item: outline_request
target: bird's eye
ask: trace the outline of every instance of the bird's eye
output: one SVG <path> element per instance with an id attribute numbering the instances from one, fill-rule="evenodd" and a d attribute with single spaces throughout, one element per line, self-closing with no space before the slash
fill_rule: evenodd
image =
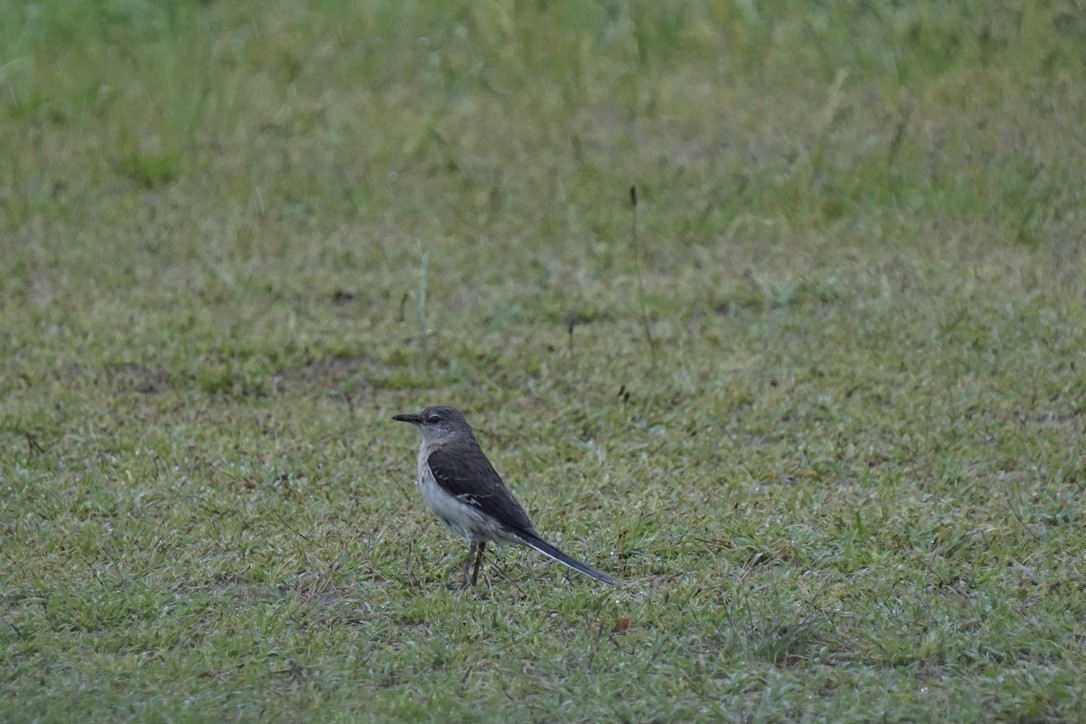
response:
<path id="1" fill-rule="evenodd" d="M 428 422 L 431 423 L 436 423 L 440 422 L 441 419 L 439 415 L 435 414 L 431 414 L 428 418 Z"/>

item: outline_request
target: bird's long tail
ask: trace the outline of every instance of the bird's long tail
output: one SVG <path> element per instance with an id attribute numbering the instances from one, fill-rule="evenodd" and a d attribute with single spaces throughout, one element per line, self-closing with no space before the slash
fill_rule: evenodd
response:
<path id="1" fill-rule="evenodd" d="M 545 541 L 533 532 L 520 532 L 517 537 L 525 544 L 553 559 L 571 568 L 594 578 L 606 584 L 615 584 L 615 580 L 609 576 L 587 565 L 567 554 L 555 546 Z"/>

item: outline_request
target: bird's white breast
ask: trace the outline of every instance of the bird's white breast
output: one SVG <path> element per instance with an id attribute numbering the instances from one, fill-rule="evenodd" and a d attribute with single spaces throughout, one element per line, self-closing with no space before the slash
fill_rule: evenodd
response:
<path id="1" fill-rule="evenodd" d="M 430 469 L 427 460 L 430 451 L 423 447 L 418 455 L 418 486 L 423 498 L 425 507 L 441 521 L 446 527 L 469 540 L 504 542 L 514 539 L 504 532 L 500 524 L 471 505 L 446 492 L 438 483 Z"/>

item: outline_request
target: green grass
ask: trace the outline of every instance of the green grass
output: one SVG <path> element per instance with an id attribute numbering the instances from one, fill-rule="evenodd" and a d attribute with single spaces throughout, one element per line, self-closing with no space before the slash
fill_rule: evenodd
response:
<path id="1" fill-rule="evenodd" d="M 0 720 L 437 719 L 1078 720 L 1086 718 L 1086 195 L 1086 16 L 1077 2 L 437 3 L 19 2 L 0 1 L 0 664 Z M 416 438 L 389 415 L 440 402 L 465 408 L 491 456 L 546 537 L 625 582 L 608 590 L 519 548 L 492 554 L 475 591 L 455 587 L 464 546 L 428 517 L 412 484 Z M 631 238 L 630 185 L 638 185 L 638 240 Z"/>

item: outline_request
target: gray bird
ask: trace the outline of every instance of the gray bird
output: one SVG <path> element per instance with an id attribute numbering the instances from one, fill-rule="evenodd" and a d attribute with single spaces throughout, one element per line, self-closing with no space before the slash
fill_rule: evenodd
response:
<path id="1" fill-rule="evenodd" d="M 523 509 L 480 448 L 472 429 L 461 412 L 449 406 L 432 406 L 417 413 L 394 415 L 393 420 L 414 424 L 422 434 L 418 457 L 418 484 L 426 508 L 438 518 L 444 526 L 468 539 L 469 552 L 464 564 L 464 587 L 476 584 L 486 543 L 519 543 L 530 547 L 571 568 L 608 584 L 615 584 L 614 579 L 577 560 L 541 538 L 534 528 Z"/>

